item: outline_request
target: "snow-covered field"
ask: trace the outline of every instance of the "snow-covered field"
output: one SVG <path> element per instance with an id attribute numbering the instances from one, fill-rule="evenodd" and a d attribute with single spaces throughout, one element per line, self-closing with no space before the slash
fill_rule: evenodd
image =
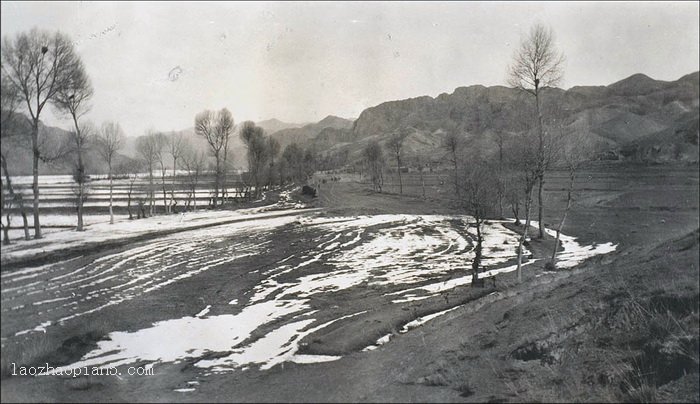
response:
<path id="1" fill-rule="evenodd" d="M 218 306 L 207 296 L 201 296 L 201 307 L 187 316 L 157 322 L 136 332 L 116 331 L 69 368 L 88 366 L 115 366 L 137 362 L 158 363 L 192 360 L 203 373 L 241 371 L 253 366 L 266 369 L 285 361 L 305 363 L 335 360 L 340 356 L 300 355 L 298 351 L 303 337 L 346 318 L 367 315 L 366 311 L 347 312 L 333 317 L 330 308 L 314 308 L 313 301 L 334 301 L 333 294 L 360 288 L 386 291 L 387 304 L 394 305 L 431 298 L 472 281 L 467 272 L 473 258 L 473 235 L 465 216 L 419 215 L 383 215 L 348 217 L 323 217 L 310 210 L 267 211 L 259 208 L 241 212 L 219 211 L 157 217 L 137 221 L 92 225 L 89 231 L 91 241 L 108 240 L 158 229 L 185 227 L 242 217 L 257 219 L 178 233 L 140 244 L 136 247 L 75 265 L 81 258 L 2 274 L 2 312 L 21 312 L 25 309 L 37 314 L 33 323 L 15 333 L 15 337 L 41 331 L 158 291 L 163 292 L 171 285 L 204 273 L 234 267 L 239 260 L 252 255 L 264 255 L 276 247 L 270 243 L 269 235 L 283 230 L 310 234 L 312 239 L 307 248 L 263 268 L 246 268 L 263 275 L 262 281 L 241 295 L 225 296 L 227 304 Z M 486 225 L 482 278 L 515 270 L 516 235 L 495 220 Z M 590 257 L 615 250 L 613 245 L 584 246 L 571 237 L 562 235 L 563 247 L 559 256 L 565 266 L 572 266 Z M 54 245 L 75 245 L 85 239 L 85 234 L 62 232 L 47 235 L 48 244 L 31 249 L 14 247 L 2 250 L 15 256 L 40 252 Z M 418 318 L 404 325 L 403 333 L 450 312 L 447 310 Z M 211 352 L 222 353 L 215 358 L 201 358 Z M 376 345 L 388 342 L 391 336 L 384 336 Z M 283 197 L 278 207 L 290 203 Z"/>
<path id="2" fill-rule="evenodd" d="M 44 234 L 57 232 L 57 227 L 77 227 L 77 216 L 75 210 L 75 201 L 76 197 L 73 178 L 69 175 L 40 175 L 39 179 L 40 195 L 40 220 Z M 173 199 L 178 209 L 186 204 L 188 199 L 193 198 L 200 209 L 208 205 L 213 194 L 210 184 L 202 179 L 193 195 L 181 178 L 174 179 L 166 177 L 166 201 L 164 203 L 160 178 L 155 179 L 153 192 L 156 209 L 162 210 L 166 203 L 171 205 Z M 83 214 L 84 222 L 87 226 L 109 222 L 109 183 L 104 177 L 89 183 L 84 207 L 88 210 Z M 131 185 L 128 179 L 114 179 L 113 184 L 112 206 L 116 208 L 115 215 L 117 220 L 128 219 L 128 214 L 124 211 L 129 201 L 128 191 Z M 15 191 L 23 195 L 29 227 L 33 227 L 31 176 L 18 176 L 12 178 Z M 149 191 L 148 175 L 142 172 L 134 183 L 130 200 L 132 212 L 136 214 L 138 200 L 143 199 L 148 205 Z M 10 240 L 23 240 L 22 219 L 16 205 L 11 216 Z M 238 195 L 243 190 L 233 182 L 226 190 L 230 196 Z M 179 171 L 177 175 L 185 175 L 184 171 Z M 5 212 L 3 212 L 3 221 L 5 221 Z"/>

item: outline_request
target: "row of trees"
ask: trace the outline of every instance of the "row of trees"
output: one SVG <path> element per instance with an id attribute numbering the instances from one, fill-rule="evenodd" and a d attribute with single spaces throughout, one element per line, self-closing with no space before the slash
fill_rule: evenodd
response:
<path id="1" fill-rule="evenodd" d="M 273 185 L 284 185 L 288 183 L 305 183 L 317 169 L 317 154 L 311 147 L 305 148 L 296 143 L 292 143 L 286 146 L 280 155 L 281 147 L 279 141 L 275 138 L 266 134 L 264 130 L 253 122 L 245 121 L 240 131 L 240 137 L 246 148 L 247 154 L 248 175 L 244 180 L 252 189 L 252 193 L 256 198 L 260 196 L 263 189 Z"/>
<path id="2" fill-rule="evenodd" d="M 39 209 L 38 163 L 67 162 L 72 166 L 75 183 L 76 207 L 78 220 L 77 229 L 83 230 L 83 205 L 87 195 L 87 177 L 84 157 L 88 149 L 95 148 L 108 165 L 110 173 L 110 219 L 113 223 L 111 173 L 113 160 L 122 144 L 124 136 L 118 124 L 112 122 L 104 123 L 98 131 L 91 123 L 83 120 L 84 115 L 90 110 L 90 101 L 93 95 L 93 89 L 86 71 L 69 38 L 60 33 L 49 33 L 35 29 L 27 33 L 21 33 L 13 38 L 4 37 L 2 51 L 2 140 L 3 144 L 2 163 L 9 201 L 4 201 L 3 206 L 10 207 L 17 205 L 22 216 L 25 230 L 25 239 L 30 239 L 23 197 L 13 188 L 6 153 L 14 146 L 24 146 L 32 151 L 34 238 L 42 238 Z M 46 139 L 39 127 L 40 118 L 47 105 L 52 105 L 57 112 L 70 118 L 73 128 L 65 139 Z M 8 232 L 11 222 L 9 208 L 3 228 L 5 243 L 9 242 Z M 19 113 L 21 107 L 29 116 L 29 131 L 26 130 L 25 116 Z"/>
<path id="3" fill-rule="evenodd" d="M 114 223 L 113 196 L 113 176 L 115 169 L 130 174 L 127 208 L 131 217 L 131 200 L 137 170 L 146 169 L 149 179 L 148 204 L 149 215 L 155 214 L 155 173 L 159 171 L 165 212 L 170 213 L 175 202 L 174 187 L 176 170 L 179 166 L 186 171 L 189 195 L 187 206 L 192 202 L 196 210 L 196 190 L 198 181 L 205 171 L 213 172 L 215 178 L 212 202 L 213 206 L 221 205 L 227 196 L 227 174 L 232 163 L 231 147 L 235 124 L 232 114 L 226 109 L 218 111 L 204 111 L 195 117 L 195 133 L 207 142 L 210 156 L 196 150 L 179 134 L 168 135 L 151 131 L 136 140 L 137 160 L 128 159 L 124 166 L 114 167 L 118 159 L 125 160 L 119 153 L 125 142 L 123 132 L 117 123 L 105 122 L 99 129 L 84 119 L 89 110 L 94 91 L 84 66 L 69 37 L 59 32 L 52 33 L 35 29 L 3 39 L 1 62 L 2 80 L 2 166 L 4 187 L 7 191 L 2 201 L 7 213 L 3 227 L 5 241 L 9 242 L 9 228 L 11 224 L 11 208 L 18 208 L 23 218 L 26 239 L 30 239 L 27 216 L 22 196 L 12 185 L 10 168 L 7 163 L 7 152 L 19 144 L 32 151 L 33 238 L 41 238 L 39 172 L 39 165 L 60 162 L 72 166 L 78 230 L 82 230 L 84 204 L 90 191 L 86 163 L 86 153 L 95 149 L 108 166 L 110 223 Z M 303 181 L 315 168 L 315 153 L 294 144 L 287 147 L 280 158 L 280 143 L 250 122 L 244 122 L 239 132 L 248 152 L 249 174 L 246 178 L 249 190 L 257 197 L 265 186 L 292 181 Z M 68 137 L 60 142 L 40 131 L 40 122 L 48 105 L 52 106 L 56 112 L 70 118 L 72 126 Z M 169 199 L 166 173 L 171 165 L 173 172 Z"/>
<path id="4" fill-rule="evenodd" d="M 77 130 L 79 126 L 78 119 L 81 105 L 86 101 L 76 94 L 85 90 L 86 79 L 82 62 L 75 51 L 72 41 L 65 34 L 42 31 L 35 28 L 28 32 L 19 33 L 13 38 L 7 37 L 3 38 L 1 61 L 3 94 L 7 88 L 16 99 L 12 101 L 23 105 L 30 118 L 30 144 L 32 154 L 34 238 L 42 238 L 39 214 L 39 192 L 38 178 L 40 161 L 48 161 L 53 157 L 49 148 L 44 147 L 39 128 L 40 118 L 47 105 L 52 104 L 60 110 L 69 112 L 75 108 L 72 114 Z M 83 91 L 86 98 L 90 97 L 92 91 Z"/>
<path id="5" fill-rule="evenodd" d="M 562 102 L 556 92 L 547 90 L 558 85 L 563 75 L 564 55 L 555 48 L 552 31 L 539 24 L 533 27 L 515 52 L 512 65 L 508 69 L 509 85 L 522 90 L 523 96 L 515 107 L 514 116 L 518 118 L 517 131 L 508 131 L 493 127 L 492 137 L 495 147 L 486 149 L 476 140 L 465 134 L 452 132 L 445 135 L 442 144 L 446 159 L 452 164 L 454 192 L 462 207 L 474 218 L 476 231 L 475 259 L 473 263 L 474 279 L 478 279 L 478 269 L 481 261 L 482 225 L 488 217 L 503 217 L 504 206 L 509 204 L 519 226 L 522 209 L 524 212 L 525 225 L 519 240 L 517 278 L 521 281 L 522 251 L 530 228 L 535 189 L 537 193 L 538 238 L 544 237 L 544 219 L 545 205 L 543 190 L 546 172 L 555 166 L 567 170 L 569 179 L 565 208 L 557 226 L 555 247 L 551 259 L 551 265 L 555 264 L 559 235 L 571 207 L 577 168 L 592 156 L 592 147 L 589 141 L 577 134 L 564 132 Z M 362 151 L 363 170 L 371 180 L 374 190 L 381 193 L 384 181 L 385 152 L 380 142 L 372 141 Z M 402 162 L 405 158 L 402 145 L 412 128 L 404 128 L 391 135 L 384 145 L 396 165 L 398 176 L 399 193 L 403 193 L 401 173 Z"/>

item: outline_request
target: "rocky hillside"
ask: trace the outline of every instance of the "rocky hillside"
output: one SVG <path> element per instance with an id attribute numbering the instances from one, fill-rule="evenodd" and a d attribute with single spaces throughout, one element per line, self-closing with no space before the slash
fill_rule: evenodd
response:
<path id="1" fill-rule="evenodd" d="M 565 132 L 581 133 L 596 143 L 603 157 L 615 159 L 629 159 L 647 161 L 667 161 L 671 160 L 698 161 L 698 136 L 699 76 L 696 72 L 671 82 L 655 80 L 642 74 L 637 74 L 607 86 L 577 86 L 568 90 L 548 89 L 543 90 L 543 108 L 551 116 L 555 114 L 563 123 Z M 439 154 L 440 139 L 446 133 L 452 132 L 469 135 L 472 140 L 494 147 L 493 134 L 497 131 L 516 132 L 524 129 L 532 110 L 532 97 L 514 89 L 500 86 L 488 87 L 478 85 L 458 88 L 451 94 L 444 93 L 434 98 L 427 96 L 397 101 L 386 102 L 363 111 L 350 130 L 342 130 L 315 137 L 315 143 L 325 149 L 351 148 L 351 154 L 357 154 L 369 139 L 385 140 L 392 133 L 399 130 L 407 130 L 411 133 L 406 142 L 407 154 L 418 152 Z"/>
<path id="2" fill-rule="evenodd" d="M 373 138 L 383 142 L 395 131 L 408 131 L 409 135 L 404 144 L 404 153 L 409 156 L 420 154 L 438 161 L 444 153 L 439 146 L 445 134 L 456 133 L 469 136 L 471 142 L 486 148 L 495 148 L 494 136 L 498 132 L 518 132 L 524 130 L 532 119 L 533 97 L 513 89 L 501 86 L 487 87 L 477 85 L 457 88 L 450 94 L 444 93 L 434 98 L 427 96 L 383 103 L 365 110 L 354 121 L 331 115 L 316 123 L 301 125 L 271 119 L 256 123 L 280 142 L 282 149 L 293 142 L 330 154 L 349 156 L 350 160 L 358 158 L 363 147 Z M 656 80 L 642 74 L 637 74 L 607 86 L 576 86 L 566 90 L 546 88 L 543 92 L 543 107 L 546 116 L 556 116 L 565 132 L 581 133 L 597 145 L 599 158 L 654 162 L 680 161 L 698 162 L 698 137 L 700 77 L 696 71 L 671 82 Z M 10 149 L 8 160 L 14 175 L 31 174 L 31 153 L 25 148 L 5 141 L 3 147 Z M 245 148 L 236 133 L 231 146 L 235 168 L 245 168 Z M 40 164 L 41 174 L 71 173 L 70 163 L 63 160 L 51 165 Z M 68 133 L 64 129 L 42 126 L 42 131 L 49 143 L 61 141 Z M 87 163 L 89 172 L 105 172 L 106 168 L 94 152 L 88 152 Z M 206 151 L 208 145 L 189 128 L 181 131 L 195 148 Z M 135 137 L 129 137 L 122 154 L 135 157 Z M 19 128 L 28 132 L 28 121 Z"/>

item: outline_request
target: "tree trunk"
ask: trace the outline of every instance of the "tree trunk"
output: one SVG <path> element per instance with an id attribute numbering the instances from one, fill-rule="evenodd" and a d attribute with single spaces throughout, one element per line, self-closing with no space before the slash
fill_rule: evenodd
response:
<path id="1" fill-rule="evenodd" d="M 130 208 L 131 206 L 131 191 L 128 192 L 127 208 L 129 216 L 129 220 L 133 220 L 133 216 Z"/>
<path id="2" fill-rule="evenodd" d="M 558 249 L 560 238 L 561 230 L 562 230 L 571 206 L 573 189 L 575 180 L 575 171 L 571 168 L 570 173 L 570 178 L 569 187 L 567 193 L 567 202 L 566 207 L 561 220 L 557 228 L 556 234 L 556 238 L 551 259 L 553 266 L 556 267 L 556 256 Z"/>
<path id="3" fill-rule="evenodd" d="M 475 255 L 474 259 L 472 263 L 472 283 L 479 279 L 478 275 L 480 263 L 482 255 L 482 241 L 483 239 L 481 231 L 481 221 L 477 217 L 476 221 L 477 239 L 477 244 L 475 250 Z"/>
<path id="4" fill-rule="evenodd" d="M 399 183 L 400 189 L 400 193 L 401 195 L 403 190 L 402 185 L 401 166 L 400 161 L 400 156 L 397 152 L 397 168 Z"/>
<path id="5" fill-rule="evenodd" d="M 525 213 L 525 227 L 521 236 L 519 240 L 517 254 L 517 271 L 516 269 L 518 283 L 522 283 L 522 267 L 523 245 L 527 237 L 528 230 L 530 226 L 530 210 L 532 199 L 532 186 L 529 186 L 530 189 L 526 192 Z"/>
<path id="6" fill-rule="evenodd" d="M 75 111 L 71 113 L 74 122 L 76 137 L 76 145 L 78 156 L 78 173 L 77 177 L 78 189 L 77 212 L 78 220 L 77 231 L 83 231 L 83 206 L 84 196 L 85 168 L 83 162 L 82 155 L 84 143 L 78 123 Z"/>
<path id="7" fill-rule="evenodd" d="M 8 192 L 8 197 L 10 202 L 7 208 L 6 221 L 7 224 L 3 226 L 4 237 L 3 242 L 6 246 L 10 244 L 9 229 L 11 222 L 11 215 L 9 211 L 16 198 L 14 192 L 10 176 L 7 167 L 7 163 L 4 155 L 0 155 L 1 165 L 6 177 Z M 3 208 L 5 208 L 4 204 L 5 200 L 3 197 Z"/>
<path id="8" fill-rule="evenodd" d="M 195 180 L 195 183 L 193 187 L 193 211 L 196 211 L 196 206 L 197 208 L 196 202 L 197 204 L 197 199 L 196 190 L 197 180 Z"/>
<path id="9" fill-rule="evenodd" d="M 39 120 L 37 118 L 33 120 L 32 133 L 32 145 L 33 155 L 32 168 L 33 180 L 32 184 L 33 194 L 33 208 L 34 230 L 34 239 L 41 239 L 42 235 L 39 216 L 39 189 L 38 180 L 39 172 L 38 168 L 40 153 L 38 146 L 38 128 Z"/>
<path id="10" fill-rule="evenodd" d="M 175 200 L 174 196 L 174 192 L 176 177 L 176 159 L 174 156 L 173 161 L 173 175 L 171 183 L 171 197 L 170 201 L 171 211 L 172 212 Z"/>
<path id="11" fill-rule="evenodd" d="M 498 187 L 498 195 L 497 195 L 499 210 L 499 218 L 503 219 L 503 189 L 502 185 L 499 180 Z"/>
<path id="12" fill-rule="evenodd" d="M 505 191 L 505 182 L 503 178 L 503 143 L 501 140 L 498 144 L 499 150 L 499 158 L 497 187 L 497 197 L 499 209 L 499 218 L 503 219 L 503 202 Z"/>
<path id="13" fill-rule="evenodd" d="M 7 217 L 8 223 L 7 225 L 2 225 L 3 231 L 3 244 L 6 245 L 10 245 L 11 243 L 9 235 L 10 216 L 8 213 Z"/>
<path id="14" fill-rule="evenodd" d="M 455 192 L 456 194 L 458 199 L 461 199 L 460 194 L 459 182 L 458 177 L 458 165 L 457 160 L 456 153 L 457 152 L 453 151 L 454 174 L 454 180 Z M 442 179 L 441 182 L 442 184 Z"/>
<path id="15" fill-rule="evenodd" d="M 544 175 L 540 175 L 538 183 L 538 215 L 539 231 L 538 238 L 540 239 L 544 238 L 544 231 L 543 208 L 543 191 Z"/>
<path id="16" fill-rule="evenodd" d="M 110 224 L 114 224 L 113 203 L 113 182 L 112 169 L 111 162 L 112 161 L 108 162 L 109 176 L 109 208 L 110 220 Z"/>
<path id="17" fill-rule="evenodd" d="M 539 141 L 538 148 L 538 181 L 539 179 L 538 188 L 538 211 L 539 231 L 538 238 L 542 239 L 544 237 L 543 202 L 542 192 L 543 188 L 545 168 L 544 141 L 544 136 L 542 118 L 540 110 L 539 87 L 539 79 L 535 78 L 535 94 L 538 136 Z"/>
<path id="18" fill-rule="evenodd" d="M 221 206 L 224 202 L 227 196 L 226 182 L 227 160 L 228 151 L 227 144 L 227 140 L 224 152 L 222 172 L 221 181 L 221 193 L 222 199 L 220 204 Z"/>
<path id="19" fill-rule="evenodd" d="M 83 220 L 82 203 L 80 200 L 78 203 L 77 212 L 78 220 L 77 227 L 76 231 L 83 231 Z M 83 192 L 79 191 L 79 198 L 82 199 L 82 193 Z"/>
<path id="20" fill-rule="evenodd" d="M 28 219 L 27 216 L 23 201 L 23 198 L 21 194 L 17 194 L 18 201 L 19 203 L 20 211 L 23 221 L 24 237 L 27 241 L 31 239 L 29 231 Z"/>
<path id="21" fill-rule="evenodd" d="M 84 177 L 82 165 L 82 160 L 80 156 L 79 159 L 79 171 L 78 175 L 80 176 L 78 182 L 78 189 L 77 212 L 78 220 L 77 227 L 76 231 L 83 231 L 83 211 L 84 189 Z M 79 157 L 81 153 L 79 151 Z"/>
<path id="22" fill-rule="evenodd" d="M 162 167 L 161 173 L 162 185 L 162 189 L 164 205 L 164 210 L 166 214 L 169 213 L 169 207 L 167 201 L 167 193 L 165 181 L 165 176 L 166 172 L 164 167 Z"/>
<path id="23" fill-rule="evenodd" d="M 149 168 L 149 182 L 150 186 L 149 191 L 149 215 L 153 217 L 154 211 L 154 188 L 153 173 L 152 168 L 153 167 Z"/>
<path id="24" fill-rule="evenodd" d="M 219 190 L 221 172 L 220 167 L 220 157 L 218 153 L 218 151 L 215 155 L 216 165 L 215 179 L 214 190 L 213 207 L 215 208 L 217 205 L 217 201 Z"/>

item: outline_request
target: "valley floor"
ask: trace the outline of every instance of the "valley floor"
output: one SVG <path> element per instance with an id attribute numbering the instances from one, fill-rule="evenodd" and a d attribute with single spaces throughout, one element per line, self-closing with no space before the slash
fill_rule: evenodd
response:
<path id="1" fill-rule="evenodd" d="M 591 249 L 609 242 L 614 246 L 570 269 L 545 272 L 543 259 L 553 245 L 550 237 L 528 244 L 534 258 L 524 268 L 524 282 L 518 285 L 513 272 L 501 272 L 481 290 L 464 282 L 472 242 L 463 221 L 444 193 L 421 196 L 373 193 L 353 178 L 322 184 L 314 209 L 255 213 L 262 217 L 184 231 L 65 256 L 63 261 L 2 271 L 2 401 L 620 401 L 699 401 L 698 368 L 698 167 L 622 166 L 593 167 L 582 173 L 577 202 L 563 231 Z M 11 361 L 28 364 L 140 366 L 153 369 L 154 376 L 7 376 Z M 487 271 L 512 267 L 513 260 L 500 252 L 514 246 L 513 225 L 493 221 L 488 230 L 501 244 L 489 246 Z M 546 181 L 548 211 L 544 222 L 552 228 L 562 210 L 565 178 L 555 172 Z M 231 341 L 240 341 L 239 348 L 230 350 Z"/>

